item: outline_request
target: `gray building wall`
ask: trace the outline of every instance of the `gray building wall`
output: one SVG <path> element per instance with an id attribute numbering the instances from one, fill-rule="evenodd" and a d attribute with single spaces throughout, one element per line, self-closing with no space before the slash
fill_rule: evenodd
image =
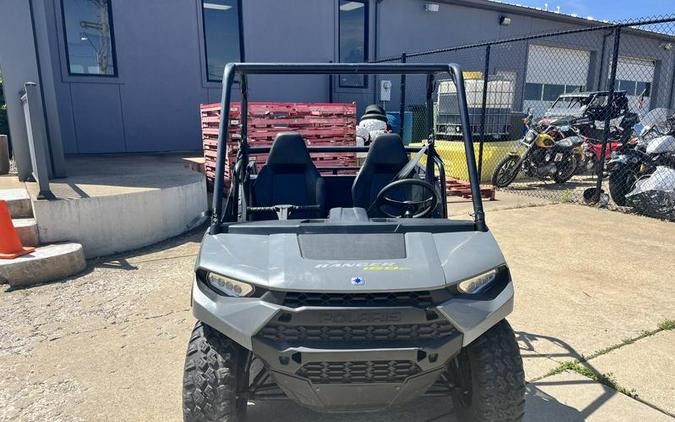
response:
<path id="1" fill-rule="evenodd" d="M 206 81 L 200 1 L 170 0 L 113 0 L 112 6 L 118 77 L 72 76 L 68 74 L 60 2 L 56 0 L 46 0 L 45 4 L 51 13 L 51 49 L 58 52 L 51 64 L 56 78 L 58 105 L 66 153 L 98 153 L 201 150 L 199 104 L 220 101 L 221 84 Z M 327 62 L 333 59 L 335 9 L 333 1 L 296 0 L 290 8 L 287 3 L 270 0 L 245 0 L 242 8 L 245 54 L 247 61 L 309 61 Z M 252 77 L 251 99 L 263 101 L 326 101 L 328 97 L 327 77 L 288 78 Z"/>
<path id="2" fill-rule="evenodd" d="M 31 170 L 25 121 L 20 101 L 20 94 L 26 81 L 38 81 L 38 71 L 29 6 L 25 0 L 6 0 L 1 3 L 0 16 L 0 66 L 3 76 L 3 85 L 7 107 L 9 126 L 12 137 L 13 151 L 17 164 L 19 175 L 23 180 L 30 175 Z"/>
<path id="3" fill-rule="evenodd" d="M 36 31 L 50 135 L 69 154 L 199 150 L 201 146 L 199 114 L 199 104 L 220 101 L 221 84 L 206 80 L 202 19 L 199 0 L 112 0 L 118 76 L 113 78 L 90 76 L 72 76 L 68 74 L 60 0 L 44 0 L 34 3 L 39 6 Z M 441 0 L 438 13 L 425 12 L 423 0 L 369 0 L 369 60 L 398 55 L 403 51 L 411 52 L 521 35 L 577 28 L 587 23 L 567 17 L 556 18 L 480 0 Z M 242 7 L 245 60 L 251 62 L 325 62 L 338 60 L 338 0 L 243 0 Z M 24 81 L 38 78 L 32 31 L 25 0 L 3 0 L 0 17 L 0 64 L 5 74 L 7 98 L 19 98 L 17 93 Z M 378 79 L 372 76 L 366 89 L 340 88 L 336 83 L 331 94 L 327 76 L 251 77 L 251 100 L 270 101 L 357 101 L 360 110 L 377 99 Z M 588 34 L 517 43 L 493 48 L 490 71 L 513 71 L 517 73 L 516 103 L 521 104 L 529 43 L 591 49 L 593 58 L 589 74 L 589 88 L 604 80 L 600 72 L 607 73 L 611 36 L 604 56 L 601 51 L 603 34 L 597 31 Z M 667 71 L 658 72 L 658 95 L 651 99 L 654 104 L 665 105 L 671 100 L 673 53 L 659 48 L 659 41 L 630 35 L 624 35 L 625 54 L 653 58 L 667 64 Z M 482 70 L 482 48 L 413 59 L 430 62 L 458 62 L 468 70 Z M 10 103 L 10 125 L 16 144 L 24 142 L 23 116 L 19 106 Z M 408 77 L 408 104 L 423 102 L 424 82 L 420 77 Z M 394 83 L 391 109 L 398 109 L 398 78 L 388 76 Z M 512 18 L 510 26 L 498 25 L 501 14 Z"/>

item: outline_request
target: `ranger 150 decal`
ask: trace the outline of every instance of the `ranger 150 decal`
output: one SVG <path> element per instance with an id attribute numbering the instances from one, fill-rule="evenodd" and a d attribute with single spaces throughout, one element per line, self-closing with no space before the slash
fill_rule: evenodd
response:
<path id="1" fill-rule="evenodd" d="M 388 271 L 405 270 L 409 270 L 410 268 L 405 266 L 401 266 L 396 263 L 390 262 L 364 263 L 360 262 L 356 263 L 352 262 L 343 262 L 339 263 L 326 263 L 316 264 L 314 268 L 320 269 L 335 268 L 358 268 L 367 271 Z"/>

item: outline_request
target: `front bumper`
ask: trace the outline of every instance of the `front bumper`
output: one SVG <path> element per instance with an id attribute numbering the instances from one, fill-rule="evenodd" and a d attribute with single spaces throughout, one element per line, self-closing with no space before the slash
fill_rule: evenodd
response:
<path id="1" fill-rule="evenodd" d="M 466 345 L 506 316 L 512 309 L 513 288 L 510 281 L 496 294 L 478 300 L 455 297 L 441 304 L 424 309 L 411 307 L 348 308 L 305 306 L 293 308 L 267 302 L 258 298 L 231 298 L 218 295 L 199 281 L 195 281 L 193 292 L 193 315 L 248 349 L 265 362 L 277 385 L 292 399 L 305 406 L 322 411 L 358 411 L 377 410 L 414 399 L 429 389 L 444 370 L 448 361 Z"/>

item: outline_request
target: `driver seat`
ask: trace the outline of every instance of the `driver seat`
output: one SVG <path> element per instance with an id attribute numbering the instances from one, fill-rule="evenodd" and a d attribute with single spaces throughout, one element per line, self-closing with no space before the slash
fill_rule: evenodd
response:
<path id="1" fill-rule="evenodd" d="M 324 214 L 326 198 L 325 183 L 312 161 L 303 138 L 299 133 L 287 132 L 278 134 L 272 146 L 266 163 L 261 169 L 254 182 L 253 191 L 254 206 L 270 206 L 286 204 L 299 206 L 306 205 L 320 205 L 320 211 L 297 211 L 290 214 L 289 219 L 321 218 Z M 258 220 L 265 219 L 276 219 L 276 214 L 272 212 L 255 214 L 254 218 Z"/>
<path id="2" fill-rule="evenodd" d="M 368 210 L 375 201 L 380 190 L 391 182 L 399 172 L 408 162 L 408 155 L 399 134 L 386 133 L 378 136 L 371 145 L 364 163 L 353 182 L 352 189 L 353 206 Z M 368 211 L 369 217 L 386 217 L 378 210 L 374 208 Z"/>

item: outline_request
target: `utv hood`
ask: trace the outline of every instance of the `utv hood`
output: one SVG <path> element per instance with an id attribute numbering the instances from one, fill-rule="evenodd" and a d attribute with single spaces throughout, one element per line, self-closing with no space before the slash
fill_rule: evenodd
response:
<path id="1" fill-rule="evenodd" d="M 457 282 L 504 264 L 504 258 L 490 232 L 466 231 L 438 233 L 408 231 L 388 233 L 298 233 L 253 234 L 224 233 L 205 236 L 196 267 L 273 290 L 338 292 L 409 290 L 433 289 Z"/>

